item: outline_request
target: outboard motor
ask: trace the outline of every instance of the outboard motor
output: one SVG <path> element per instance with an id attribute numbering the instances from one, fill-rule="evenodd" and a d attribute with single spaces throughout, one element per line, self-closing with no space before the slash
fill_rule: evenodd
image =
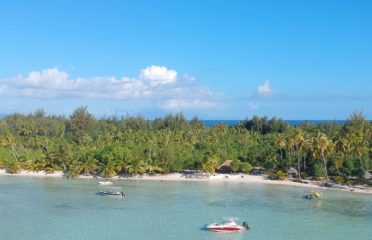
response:
<path id="1" fill-rule="evenodd" d="M 251 229 L 250 228 L 247 222 L 243 222 L 243 227 L 247 230 Z"/>

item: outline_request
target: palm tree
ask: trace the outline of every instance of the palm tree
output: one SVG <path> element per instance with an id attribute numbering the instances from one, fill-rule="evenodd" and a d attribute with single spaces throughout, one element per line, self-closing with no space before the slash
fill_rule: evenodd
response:
<path id="1" fill-rule="evenodd" d="M 53 163 L 53 164 L 61 166 L 63 168 L 64 172 L 67 172 L 67 166 L 71 158 L 71 155 L 69 150 L 65 144 L 59 144 L 56 149 L 53 150 L 49 155 Z"/>
<path id="2" fill-rule="evenodd" d="M 9 173 L 13 174 L 18 173 L 21 169 L 21 168 L 20 164 L 18 160 L 8 160 L 10 161 L 5 161 L 5 168 L 7 173 Z"/>
<path id="3" fill-rule="evenodd" d="M 301 161 L 300 154 L 302 150 L 302 145 L 303 145 L 305 141 L 303 133 L 300 129 L 296 128 L 295 132 L 292 136 L 294 149 L 295 152 L 297 157 L 298 173 L 298 178 L 301 179 Z"/>
<path id="4" fill-rule="evenodd" d="M 327 137 L 324 133 L 320 133 L 320 131 L 315 137 L 313 141 L 315 152 L 316 156 L 320 157 L 322 160 L 324 165 L 324 169 L 326 177 L 327 181 L 328 179 L 327 162 L 327 158 L 330 153 L 333 149 L 333 144 Z"/>
<path id="5" fill-rule="evenodd" d="M 282 134 L 281 133 L 277 133 L 279 134 L 275 135 L 275 145 L 279 148 L 280 152 L 281 162 L 280 164 L 282 168 L 283 166 L 283 162 L 284 164 L 283 157 L 283 149 L 285 149 L 286 145 L 286 141 Z"/>
<path id="6" fill-rule="evenodd" d="M 128 164 L 133 158 L 133 155 L 130 149 L 126 147 L 119 146 L 115 146 L 113 150 L 112 151 L 114 161 L 115 159 L 116 168 L 115 168 L 118 173 L 125 171 Z"/>
<path id="7" fill-rule="evenodd" d="M 116 169 L 115 162 L 113 161 L 109 161 L 105 163 L 101 163 L 100 168 L 100 172 L 103 177 L 112 177 L 116 175 L 116 172 L 115 167 Z"/>
<path id="8" fill-rule="evenodd" d="M 344 137 L 340 135 L 339 135 L 335 138 L 334 143 L 334 149 L 336 154 L 335 163 L 335 167 L 338 175 L 341 175 L 340 168 L 342 167 L 345 157 L 345 155 L 350 154 L 350 147 L 351 149 L 350 143 L 347 138 Z"/>
<path id="9" fill-rule="evenodd" d="M 289 166 L 292 166 L 292 156 L 293 156 L 292 152 L 294 152 L 294 140 L 292 136 L 293 135 L 287 135 L 286 141 L 284 142 L 286 142 L 286 146 L 288 154 L 288 157 L 287 157 L 289 161 Z"/>
<path id="10" fill-rule="evenodd" d="M 219 161 L 219 156 L 218 158 L 217 154 L 214 154 L 208 157 L 206 162 L 202 164 L 202 172 L 206 172 L 211 174 L 214 175 L 217 167 L 218 167 Z"/>
<path id="11" fill-rule="evenodd" d="M 98 167 L 98 160 L 96 159 L 95 158 L 93 153 L 89 152 L 83 152 L 85 153 L 81 153 L 76 162 L 75 160 L 72 168 L 72 172 L 77 175 L 81 174 L 82 172 L 84 175 L 88 175 L 93 173 Z"/>
<path id="12" fill-rule="evenodd" d="M 126 166 L 126 171 L 130 174 L 132 175 L 143 174 L 145 170 L 144 161 L 142 160 L 133 160 L 130 164 Z"/>
<path id="13" fill-rule="evenodd" d="M 5 135 L 5 139 L 3 139 L 2 144 L 2 145 L 6 147 L 10 147 L 12 155 L 15 161 L 17 161 L 19 157 L 18 153 L 16 149 L 17 143 L 16 144 L 16 139 L 15 135 L 11 132 L 9 132 Z"/>

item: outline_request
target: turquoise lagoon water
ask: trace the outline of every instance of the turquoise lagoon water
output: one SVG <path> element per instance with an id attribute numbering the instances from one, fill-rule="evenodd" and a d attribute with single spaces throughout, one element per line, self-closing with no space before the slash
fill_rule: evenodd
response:
<path id="1" fill-rule="evenodd" d="M 121 180 L 116 183 L 127 193 L 127 198 L 123 199 L 96 195 L 100 188 L 95 180 L 85 179 L 27 178 L 8 176 L 0 176 L 0 239 L 8 240 L 77 239 L 110 239 L 146 240 L 185 239 L 198 240 L 283 239 L 372 239 L 372 196 L 333 191 L 323 191 L 323 200 L 307 200 L 301 197 L 309 191 L 302 188 L 243 183 L 164 182 Z M 218 221 L 225 216 L 236 216 L 250 224 L 252 230 L 242 233 L 219 233 L 209 232 L 204 229 L 205 224 Z"/>

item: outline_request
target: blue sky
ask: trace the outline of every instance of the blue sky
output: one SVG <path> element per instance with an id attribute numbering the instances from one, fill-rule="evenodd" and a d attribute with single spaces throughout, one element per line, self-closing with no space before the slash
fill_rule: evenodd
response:
<path id="1" fill-rule="evenodd" d="M 140 115 L 150 118 L 181 111 L 188 117 L 197 116 L 204 119 L 241 119 L 255 115 L 276 116 L 285 119 L 345 119 L 355 110 L 362 110 L 368 118 L 372 119 L 372 1 L 305 1 L 216 1 L 60 1 L 32 1 L 2 0 L 0 4 L 0 113 L 22 112 L 27 113 L 42 107 L 47 113 L 69 115 L 78 106 L 85 106 L 97 116 L 124 115 Z"/>

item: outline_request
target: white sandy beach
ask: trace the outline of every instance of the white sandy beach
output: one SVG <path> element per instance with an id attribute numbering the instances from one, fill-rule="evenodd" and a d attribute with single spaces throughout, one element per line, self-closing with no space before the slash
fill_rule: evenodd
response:
<path id="1" fill-rule="evenodd" d="M 207 182 L 229 182 L 252 183 L 267 184 L 300 187 L 319 189 L 328 189 L 359 193 L 372 194 L 372 188 L 361 186 L 353 186 L 351 187 L 343 185 L 335 185 L 332 187 L 328 187 L 322 186 L 322 182 L 316 181 L 304 180 L 305 183 L 301 183 L 288 180 L 272 180 L 268 179 L 264 176 L 259 176 L 244 174 L 221 174 L 209 175 L 173 173 L 169 174 L 141 175 L 134 176 L 126 175 L 113 177 L 112 179 L 119 180 L 134 180 L 157 181 L 184 181 Z M 0 169 L 0 175 L 30 177 L 50 177 L 55 178 L 64 177 L 63 171 L 57 171 L 53 173 L 47 173 L 43 171 L 27 171 L 23 170 L 16 174 L 8 174 L 4 169 Z M 93 179 L 95 177 L 82 175 L 77 178 Z"/>

